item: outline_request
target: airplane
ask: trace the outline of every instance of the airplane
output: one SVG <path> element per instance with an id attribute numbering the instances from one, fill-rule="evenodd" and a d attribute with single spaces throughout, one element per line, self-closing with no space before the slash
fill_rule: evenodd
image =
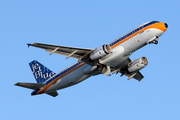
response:
<path id="1" fill-rule="evenodd" d="M 45 93 L 51 96 L 55 97 L 58 95 L 57 90 L 63 89 L 81 82 L 90 77 L 96 75 L 103 74 L 107 76 L 112 76 L 110 75 L 116 73 L 121 73 L 121 76 L 126 75 L 128 79 L 134 78 L 140 82 L 144 77 L 139 71 L 148 65 L 148 60 L 145 56 L 134 60 L 132 60 L 129 58 L 132 53 L 145 46 L 149 44 L 158 44 L 158 40 L 161 35 L 167 30 L 168 24 L 163 22 L 155 21 L 151 21 L 141 25 L 124 35 L 107 44 L 101 46 L 94 49 L 79 48 L 55 45 L 46 44 L 40 43 L 36 43 L 28 44 L 28 47 L 31 46 L 40 48 L 50 52 L 50 56 L 54 53 L 67 56 L 66 57 L 67 60 L 70 57 L 77 58 L 78 60 L 77 62 L 67 68 L 63 70 L 58 73 L 55 73 L 35 60 L 30 63 L 29 64 L 33 73 L 37 83 L 29 83 L 19 82 L 14 85 L 27 88 L 35 90 L 30 95 L 37 95 Z"/>

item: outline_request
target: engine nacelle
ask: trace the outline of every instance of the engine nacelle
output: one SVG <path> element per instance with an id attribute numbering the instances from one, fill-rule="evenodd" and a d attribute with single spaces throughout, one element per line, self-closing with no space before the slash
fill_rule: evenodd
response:
<path id="1" fill-rule="evenodd" d="M 90 59 L 93 60 L 99 59 L 106 56 L 107 55 L 111 52 L 111 47 L 107 44 L 104 45 L 99 47 L 94 50 L 90 55 Z"/>
<path id="2" fill-rule="evenodd" d="M 135 72 L 140 70 L 146 66 L 147 66 L 148 62 L 148 59 L 146 57 L 142 57 L 142 58 L 137 59 L 132 62 L 128 67 L 128 70 L 130 73 Z"/>

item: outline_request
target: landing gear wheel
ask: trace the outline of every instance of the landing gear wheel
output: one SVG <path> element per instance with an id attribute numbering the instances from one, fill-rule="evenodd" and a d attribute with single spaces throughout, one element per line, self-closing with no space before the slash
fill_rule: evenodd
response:
<path id="1" fill-rule="evenodd" d="M 153 41 L 154 44 L 158 44 L 158 41 L 156 40 Z"/>

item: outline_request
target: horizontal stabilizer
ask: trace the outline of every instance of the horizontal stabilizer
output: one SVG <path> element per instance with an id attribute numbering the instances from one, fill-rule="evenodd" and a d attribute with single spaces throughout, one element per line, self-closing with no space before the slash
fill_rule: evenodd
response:
<path id="1" fill-rule="evenodd" d="M 58 95 L 57 91 L 52 91 L 54 92 L 45 93 L 47 94 L 54 97 L 58 96 Z"/>
<path id="2" fill-rule="evenodd" d="M 17 83 L 14 85 L 27 88 L 31 89 L 36 90 L 40 88 L 45 86 L 45 84 L 37 83 Z"/>

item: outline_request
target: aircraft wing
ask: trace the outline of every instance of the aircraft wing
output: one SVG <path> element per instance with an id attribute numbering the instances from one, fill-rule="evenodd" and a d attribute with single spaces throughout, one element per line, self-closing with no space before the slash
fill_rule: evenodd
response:
<path id="1" fill-rule="evenodd" d="M 50 52 L 50 55 L 54 53 L 67 56 L 67 57 L 66 59 L 70 57 L 76 58 L 79 59 L 83 57 L 85 55 L 92 51 L 94 49 L 90 49 L 80 48 L 70 47 L 62 46 L 54 45 L 39 43 L 31 43 L 33 44 L 28 44 L 28 46 L 31 46 L 40 48 L 44 49 L 49 52 Z"/>
<path id="2" fill-rule="evenodd" d="M 131 73 L 127 72 L 127 68 L 128 64 L 132 62 L 132 61 L 129 57 L 128 59 L 124 61 L 121 65 L 123 67 L 121 67 L 119 72 L 123 74 L 120 76 L 124 75 L 128 77 L 128 80 L 132 78 L 133 78 L 139 81 L 139 82 L 145 77 L 139 72 L 141 71 L 134 72 L 136 73 Z"/>

